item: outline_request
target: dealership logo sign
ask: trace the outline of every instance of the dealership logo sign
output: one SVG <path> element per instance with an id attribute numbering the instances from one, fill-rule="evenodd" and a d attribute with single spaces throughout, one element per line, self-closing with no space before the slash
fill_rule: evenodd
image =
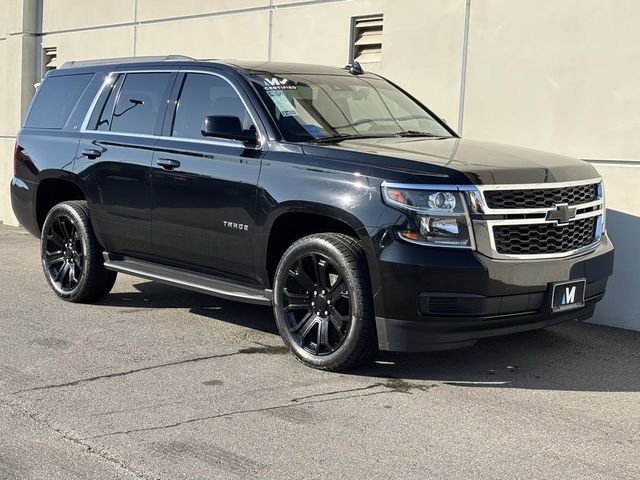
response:
<path id="1" fill-rule="evenodd" d="M 294 90 L 297 88 L 296 85 L 291 82 L 287 79 L 280 79 L 275 77 L 269 78 L 263 78 L 263 83 L 265 91 L 282 90 Z"/>
<path id="2" fill-rule="evenodd" d="M 571 304 L 575 302 L 576 289 L 576 285 L 571 287 L 566 287 L 562 298 L 561 305 L 566 305 Z"/>

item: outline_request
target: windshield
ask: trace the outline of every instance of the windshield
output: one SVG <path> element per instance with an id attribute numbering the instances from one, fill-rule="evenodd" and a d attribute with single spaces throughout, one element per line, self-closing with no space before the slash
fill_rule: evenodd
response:
<path id="1" fill-rule="evenodd" d="M 418 104 L 384 79 L 349 75 L 293 74 L 280 75 L 266 74 L 250 76 L 252 81 L 277 123 L 286 141 L 301 142 L 344 137 L 412 135 L 437 136 L 452 136 L 449 132 Z"/>

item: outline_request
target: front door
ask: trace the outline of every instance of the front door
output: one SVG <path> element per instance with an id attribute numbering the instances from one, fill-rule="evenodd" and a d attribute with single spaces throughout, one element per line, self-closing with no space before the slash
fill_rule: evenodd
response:
<path id="1" fill-rule="evenodd" d="M 165 135 L 157 142 L 153 156 L 152 177 L 152 236 L 155 255 L 164 263 L 251 283 L 255 282 L 253 255 L 254 217 L 257 183 L 260 167 L 261 151 L 244 145 L 240 142 L 201 136 L 201 126 L 206 115 L 227 115 L 239 117 L 245 129 L 255 128 L 254 121 L 234 87 L 224 78 L 212 73 L 187 73 L 178 79 L 176 87 L 177 103 L 174 111 L 169 111 L 165 123 Z"/>

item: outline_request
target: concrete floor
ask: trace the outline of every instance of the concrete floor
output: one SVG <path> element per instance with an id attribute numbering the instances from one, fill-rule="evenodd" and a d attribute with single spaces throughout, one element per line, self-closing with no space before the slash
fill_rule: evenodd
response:
<path id="1" fill-rule="evenodd" d="M 0 226 L 0 479 L 281 479 L 285 478 L 454 479 L 552 478 L 557 479 L 640 479 L 640 333 L 575 322 L 541 331 L 484 341 L 468 350 L 421 355 L 382 354 L 373 366 L 346 374 L 323 373 L 301 366 L 282 346 L 268 308 L 233 303 L 121 275 L 113 292 L 98 305 L 73 305 L 58 300 L 46 285 L 39 266 L 38 241 L 17 228 Z"/>

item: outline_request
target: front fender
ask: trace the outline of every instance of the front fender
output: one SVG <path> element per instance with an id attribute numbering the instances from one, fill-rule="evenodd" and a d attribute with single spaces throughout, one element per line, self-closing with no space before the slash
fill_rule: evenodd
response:
<path id="1" fill-rule="evenodd" d="M 376 230 L 382 216 L 388 208 L 382 202 L 380 190 L 381 179 L 366 176 L 360 173 L 357 166 L 296 154 L 278 153 L 277 160 L 269 158 L 268 154 L 263 161 L 258 188 L 255 253 L 256 271 L 263 272 L 265 284 L 269 284 L 266 269 L 267 249 L 271 230 L 278 218 L 288 213 L 305 213 L 329 217 L 346 225 L 356 233 L 365 250 L 374 294 L 379 288 L 377 261 L 377 250 L 370 232 Z"/>

